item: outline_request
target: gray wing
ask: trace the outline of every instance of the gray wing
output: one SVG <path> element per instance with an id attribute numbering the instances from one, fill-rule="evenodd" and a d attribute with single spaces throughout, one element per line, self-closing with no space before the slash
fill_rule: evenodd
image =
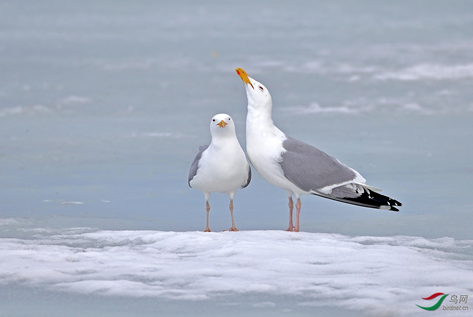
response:
<path id="1" fill-rule="evenodd" d="M 246 188 L 249 184 L 251 181 L 251 168 L 249 164 L 248 167 L 248 175 L 246 183 L 244 185 L 243 184 L 241 188 Z"/>
<path id="2" fill-rule="evenodd" d="M 208 147 L 208 145 L 204 145 L 199 147 L 199 151 L 194 159 L 192 163 L 189 171 L 188 182 L 189 187 L 191 187 L 190 182 L 194 177 L 197 173 L 198 167 L 199 162 L 202 156 L 202 154 Z"/>
<path id="3" fill-rule="evenodd" d="M 324 187 L 349 181 L 354 179 L 356 175 L 352 170 L 334 158 L 328 155 L 322 151 L 308 144 L 292 138 L 288 137 L 282 144 L 286 152 L 282 154 L 282 160 L 280 164 L 286 178 L 300 188 L 305 191 L 317 190 Z"/>

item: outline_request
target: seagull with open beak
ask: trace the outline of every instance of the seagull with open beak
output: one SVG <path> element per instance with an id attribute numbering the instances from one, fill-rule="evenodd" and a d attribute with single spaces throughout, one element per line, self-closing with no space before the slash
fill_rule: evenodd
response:
<path id="1" fill-rule="evenodd" d="M 242 68 L 235 68 L 237 73 L 245 84 L 248 102 L 246 128 L 247 155 L 252 165 L 266 181 L 284 190 L 289 198 L 289 224 L 288 231 L 300 231 L 301 195 L 311 194 L 350 204 L 366 207 L 397 211 L 396 206 L 402 206 L 400 202 L 378 193 L 380 190 L 365 184 L 365 179 L 356 171 L 318 149 L 304 142 L 289 137 L 274 125 L 272 118 L 272 98 L 267 88 L 259 82 L 248 76 Z M 294 227 L 293 220 L 293 196 L 297 198 L 296 207 L 296 221 Z"/>

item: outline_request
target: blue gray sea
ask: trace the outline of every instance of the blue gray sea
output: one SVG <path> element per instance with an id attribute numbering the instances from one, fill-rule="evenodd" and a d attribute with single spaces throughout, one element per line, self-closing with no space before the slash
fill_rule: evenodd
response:
<path id="1" fill-rule="evenodd" d="M 255 316 L 415 316 L 426 313 L 415 305 L 428 305 L 422 298 L 437 292 L 473 295 L 473 204 L 472 200 L 473 158 L 473 3 L 469 1 L 238 1 L 24 1 L 0 1 L 0 256 L 0 316 L 202 316 L 206 315 Z M 252 183 L 235 195 L 235 221 L 240 233 L 225 232 L 231 225 L 227 195 L 211 195 L 210 234 L 205 234 L 205 199 L 200 191 L 187 187 L 188 170 L 200 145 L 210 143 L 209 120 L 218 112 L 232 115 L 241 145 L 245 146 L 246 93 L 234 67 L 240 67 L 270 90 L 273 100 L 273 120 L 289 136 L 310 143 L 361 173 L 371 185 L 403 203 L 400 213 L 361 208 L 315 197 L 302 197 L 301 234 L 283 232 L 289 219 L 285 192 L 265 182 L 254 168 Z M 465 316 L 464 311 L 449 312 L 444 316 Z"/>

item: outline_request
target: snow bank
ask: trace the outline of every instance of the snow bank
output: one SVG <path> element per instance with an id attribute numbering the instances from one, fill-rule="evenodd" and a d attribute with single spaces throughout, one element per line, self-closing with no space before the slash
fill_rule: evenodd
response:
<path id="1" fill-rule="evenodd" d="M 0 284 L 12 283 L 55 290 L 91 294 L 193 300 L 205 300 L 225 295 L 258 293 L 295 296 L 300 299 L 298 305 L 335 306 L 373 312 L 398 312 L 402 314 L 420 310 L 414 304 L 422 304 L 422 298 L 437 292 L 464 294 L 471 294 L 473 285 L 473 240 L 460 241 L 448 238 L 430 240 L 419 237 L 351 237 L 333 234 L 311 233 L 290 233 L 282 231 L 253 231 L 213 233 L 193 232 L 126 231 L 96 231 L 87 228 L 65 229 L 60 234 L 37 229 L 27 238 L 12 238 L 0 239 L 0 255 L 3 259 L 0 268 Z"/>

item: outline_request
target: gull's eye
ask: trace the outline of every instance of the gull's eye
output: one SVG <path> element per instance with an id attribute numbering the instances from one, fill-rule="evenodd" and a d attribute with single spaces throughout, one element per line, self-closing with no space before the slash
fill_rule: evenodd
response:
<path id="1" fill-rule="evenodd" d="M 261 86 L 259 86 L 259 89 L 262 91 L 264 91 L 264 88 Z"/>
<path id="2" fill-rule="evenodd" d="M 232 118 L 228 118 L 229 122 L 231 119 Z"/>
<path id="3" fill-rule="evenodd" d="M 217 120 L 214 119 L 211 121 L 215 122 Z"/>

